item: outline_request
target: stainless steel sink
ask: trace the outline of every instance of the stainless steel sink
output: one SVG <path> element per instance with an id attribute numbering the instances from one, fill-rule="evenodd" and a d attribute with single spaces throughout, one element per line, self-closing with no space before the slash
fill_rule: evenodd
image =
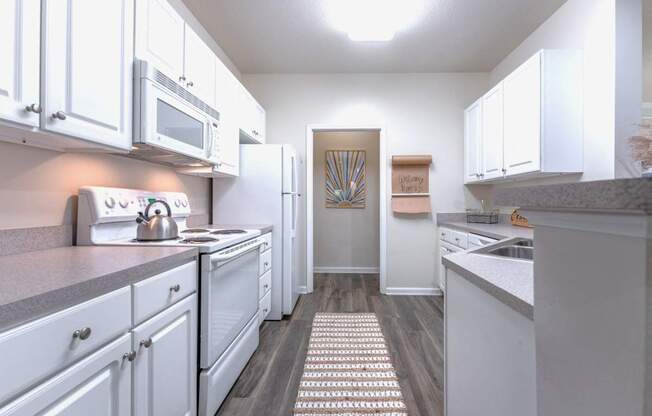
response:
<path id="1" fill-rule="evenodd" d="M 530 246 L 517 245 L 515 244 L 495 248 L 488 250 L 488 254 L 504 257 L 514 258 L 516 259 L 533 260 L 534 256 L 534 248 Z"/>

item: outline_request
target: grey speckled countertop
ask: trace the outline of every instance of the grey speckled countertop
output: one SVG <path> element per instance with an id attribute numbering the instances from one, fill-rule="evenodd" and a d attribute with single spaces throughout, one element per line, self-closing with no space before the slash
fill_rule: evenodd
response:
<path id="1" fill-rule="evenodd" d="M 86 247 L 62 247 L 19 254 L 0 256 L 0 330 L 8 328 L 65 308 L 149 277 L 197 258 L 197 248 L 171 247 L 107 247 L 90 246 Z"/>
<path id="2" fill-rule="evenodd" d="M 231 229 L 256 229 L 260 230 L 261 234 L 265 234 L 272 231 L 274 225 L 270 224 L 226 224 L 228 225 L 220 224 L 211 224 L 207 225 L 198 226 L 197 228 L 208 228 Z"/>
<path id="3" fill-rule="evenodd" d="M 532 320 L 534 307 L 533 302 L 533 262 L 497 257 L 479 253 L 485 249 L 476 249 L 447 255 L 441 259 L 444 265 L 508 306 Z M 509 223 L 503 222 L 496 224 L 478 224 L 465 222 L 466 217 L 465 213 L 444 213 L 437 215 L 437 221 L 439 226 L 470 232 L 499 240 L 491 246 L 505 243 L 514 238 L 520 238 L 533 239 L 533 229 L 514 226 Z M 501 221 L 506 221 L 508 216 L 501 216 Z"/>
<path id="4" fill-rule="evenodd" d="M 652 214 L 652 178 L 640 178 L 636 179 L 624 179 L 549 185 L 496 189 L 494 204 L 504 206 L 515 206 L 528 209 L 551 210 L 595 211 L 599 212 L 612 211 Z"/>
<path id="5" fill-rule="evenodd" d="M 442 260 L 445 266 L 471 282 L 508 306 L 532 320 L 534 313 L 533 272 L 533 262 L 528 261 L 507 259 L 471 252 L 461 252 L 445 256 Z"/>

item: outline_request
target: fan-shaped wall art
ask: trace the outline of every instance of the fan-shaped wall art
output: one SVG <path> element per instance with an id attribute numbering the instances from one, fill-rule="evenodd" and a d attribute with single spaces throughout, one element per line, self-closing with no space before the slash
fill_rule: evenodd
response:
<path id="1" fill-rule="evenodd" d="M 325 174 L 326 198 L 326 208 L 365 208 L 367 188 L 366 181 L 366 156 L 365 151 L 359 150 L 328 150 L 326 153 Z"/>

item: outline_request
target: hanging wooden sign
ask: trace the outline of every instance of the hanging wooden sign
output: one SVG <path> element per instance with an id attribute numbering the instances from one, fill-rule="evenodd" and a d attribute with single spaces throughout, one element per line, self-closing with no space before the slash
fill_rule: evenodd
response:
<path id="1" fill-rule="evenodd" d="M 431 213 L 431 208 L 429 194 L 429 171 L 432 160 L 431 155 L 417 155 L 413 156 L 392 156 L 392 212 L 399 213 L 415 214 L 422 213 Z"/>

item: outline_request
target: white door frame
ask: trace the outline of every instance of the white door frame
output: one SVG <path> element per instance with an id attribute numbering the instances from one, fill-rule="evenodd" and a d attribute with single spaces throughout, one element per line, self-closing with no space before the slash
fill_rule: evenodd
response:
<path id="1" fill-rule="evenodd" d="M 307 126 L 306 133 L 306 205 L 307 209 L 306 218 L 306 235 L 307 243 L 306 258 L 307 292 L 312 294 L 314 279 L 314 235 L 313 218 L 314 214 L 313 200 L 314 136 L 315 132 L 350 131 L 379 131 L 379 210 L 380 226 L 379 241 L 380 251 L 379 255 L 380 267 L 380 293 L 386 293 L 386 278 L 387 268 L 386 264 L 387 242 L 387 169 L 386 146 L 386 128 L 382 125 L 365 125 L 312 124 Z"/>

